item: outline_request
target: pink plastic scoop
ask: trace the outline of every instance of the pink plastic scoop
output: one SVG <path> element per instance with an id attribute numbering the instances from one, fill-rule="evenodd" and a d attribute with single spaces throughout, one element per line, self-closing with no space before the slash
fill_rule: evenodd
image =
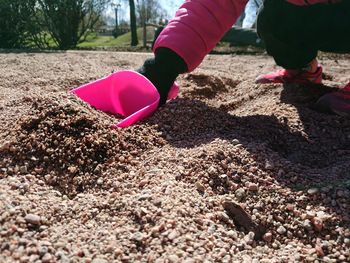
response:
<path id="1" fill-rule="evenodd" d="M 113 128 L 122 128 L 127 127 L 151 115 L 158 107 L 160 96 L 156 88 L 147 78 L 135 71 L 124 70 L 122 71 L 116 72 L 106 77 L 84 85 L 72 90 L 73 93 L 81 99 L 97 109 L 109 113 L 121 115 L 126 118 L 114 125 Z M 176 98 L 179 91 L 179 86 L 175 83 L 174 83 L 168 95 L 168 100 Z"/>

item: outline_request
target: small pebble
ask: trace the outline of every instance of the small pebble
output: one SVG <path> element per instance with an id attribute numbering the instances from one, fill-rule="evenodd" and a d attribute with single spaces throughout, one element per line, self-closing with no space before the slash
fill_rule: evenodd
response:
<path id="1" fill-rule="evenodd" d="M 99 185 L 103 185 L 104 181 L 102 178 L 99 178 L 97 181 L 98 186 Z"/>
<path id="2" fill-rule="evenodd" d="M 253 183 L 250 183 L 248 186 L 249 191 L 255 192 L 258 191 L 258 185 Z"/>
<path id="3" fill-rule="evenodd" d="M 242 188 L 240 188 L 236 190 L 235 193 L 236 198 L 240 201 L 245 198 L 246 194 L 244 189 Z"/>
<path id="4" fill-rule="evenodd" d="M 311 188 L 309 189 L 308 189 L 307 193 L 310 195 L 314 195 L 318 193 L 319 191 L 319 189 L 317 188 Z"/>
<path id="5" fill-rule="evenodd" d="M 173 230 L 169 233 L 168 238 L 170 240 L 174 240 L 178 235 L 177 231 L 175 230 Z"/>
<path id="6" fill-rule="evenodd" d="M 34 225 L 40 225 L 41 223 L 41 217 L 37 215 L 33 214 L 27 214 L 24 219 L 25 219 L 26 222 Z"/>
<path id="7" fill-rule="evenodd" d="M 171 255 L 167 257 L 169 258 L 168 259 L 170 263 L 175 263 L 180 262 L 180 260 L 178 256 L 176 255 Z"/>
<path id="8" fill-rule="evenodd" d="M 286 231 L 285 227 L 281 226 L 279 228 L 278 226 L 277 232 L 282 235 L 285 234 L 287 230 Z"/>
<path id="9" fill-rule="evenodd" d="M 272 241 L 272 236 L 273 238 L 272 233 L 268 232 L 263 235 L 263 240 L 269 243 Z"/>
<path id="10" fill-rule="evenodd" d="M 199 193 L 204 193 L 205 192 L 205 188 L 200 182 L 196 182 L 195 184 L 196 188 Z"/>
<path id="11" fill-rule="evenodd" d="M 323 222 L 320 218 L 314 217 L 316 218 L 313 218 L 312 222 L 314 226 L 315 230 L 319 232 L 322 231 L 323 227 Z"/>
<path id="12" fill-rule="evenodd" d="M 42 258 L 43 259 L 41 259 L 43 263 L 50 263 L 53 259 L 52 255 L 50 253 L 46 253 Z"/>

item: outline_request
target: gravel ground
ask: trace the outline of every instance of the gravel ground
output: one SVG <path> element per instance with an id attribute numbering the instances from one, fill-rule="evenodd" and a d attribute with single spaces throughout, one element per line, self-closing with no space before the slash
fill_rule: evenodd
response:
<path id="1" fill-rule="evenodd" d="M 254 78 L 262 73 L 275 69 L 272 59 L 262 55 L 212 55 L 194 72 L 180 77 L 181 94 L 179 98 L 160 109 L 150 118 L 129 128 L 113 130 L 109 127 L 119 118 L 99 112 L 68 94 L 70 89 L 120 69 L 135 69 L 151 54 L 106 52 L 63 52 L 59 53 L 0 53 L 0 262 L 188 262 L 350 262 L 350 119 L 316 111 L 312 105 L 322 95 L 350 81 L 350 69 L 349 56 L 321 54 L 320 60 L 325 67 L 325 86 L 310 87 L 254 84 Z"/>

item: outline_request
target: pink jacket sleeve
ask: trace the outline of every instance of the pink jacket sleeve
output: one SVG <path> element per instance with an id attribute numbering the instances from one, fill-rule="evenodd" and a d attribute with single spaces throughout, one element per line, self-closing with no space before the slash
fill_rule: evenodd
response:
<path id="1" fill-rule="evenodd" d="M 171 49 L 184 59 L 187 65 L 189 71 L 194 70 L 203 60 L 206 55 L 212 50 L 222 37 L 232 26 L 243 11 L 245 5 L 248 0 L 187 0 L 178 10 L 174 18 L 169 23 L 159 36 L 153 48 L 154 52 L 159 47 L 165 47 Z"/>

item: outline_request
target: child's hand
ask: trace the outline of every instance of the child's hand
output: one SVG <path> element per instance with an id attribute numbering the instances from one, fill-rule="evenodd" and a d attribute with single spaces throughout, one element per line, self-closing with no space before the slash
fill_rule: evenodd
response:
<path id="1" fill-rule="evenodd" d="M 138 72 L 146 77 L 154 84 L 158 91 L 160 95 L 160 101 L 159 106 L 165 105 L 169 91 L 172 86 L 178 75 L 187 71 L 187 66 L 181 57 L 171 50 L 166 48 L 158 48 L 155 53 L 155 58 L 147 59 L 142 66 L 136 71 Z"/>
<path id="2" fill-rule="evenodd" d="M 150 59 L 148 59 L 144 62 L 143 66 L 136 70 L 138 72 L 143 75 L 151 81 L 157 89 L 160 95 L 160 99 L 159 106 L 161 106 L 166 103 L 167 96 L 176 76 L 174 78 L 173 74 L 169 74 L 161 72 L 160 68 L 158 67 L 157 66 L 154 58 Z"/>

